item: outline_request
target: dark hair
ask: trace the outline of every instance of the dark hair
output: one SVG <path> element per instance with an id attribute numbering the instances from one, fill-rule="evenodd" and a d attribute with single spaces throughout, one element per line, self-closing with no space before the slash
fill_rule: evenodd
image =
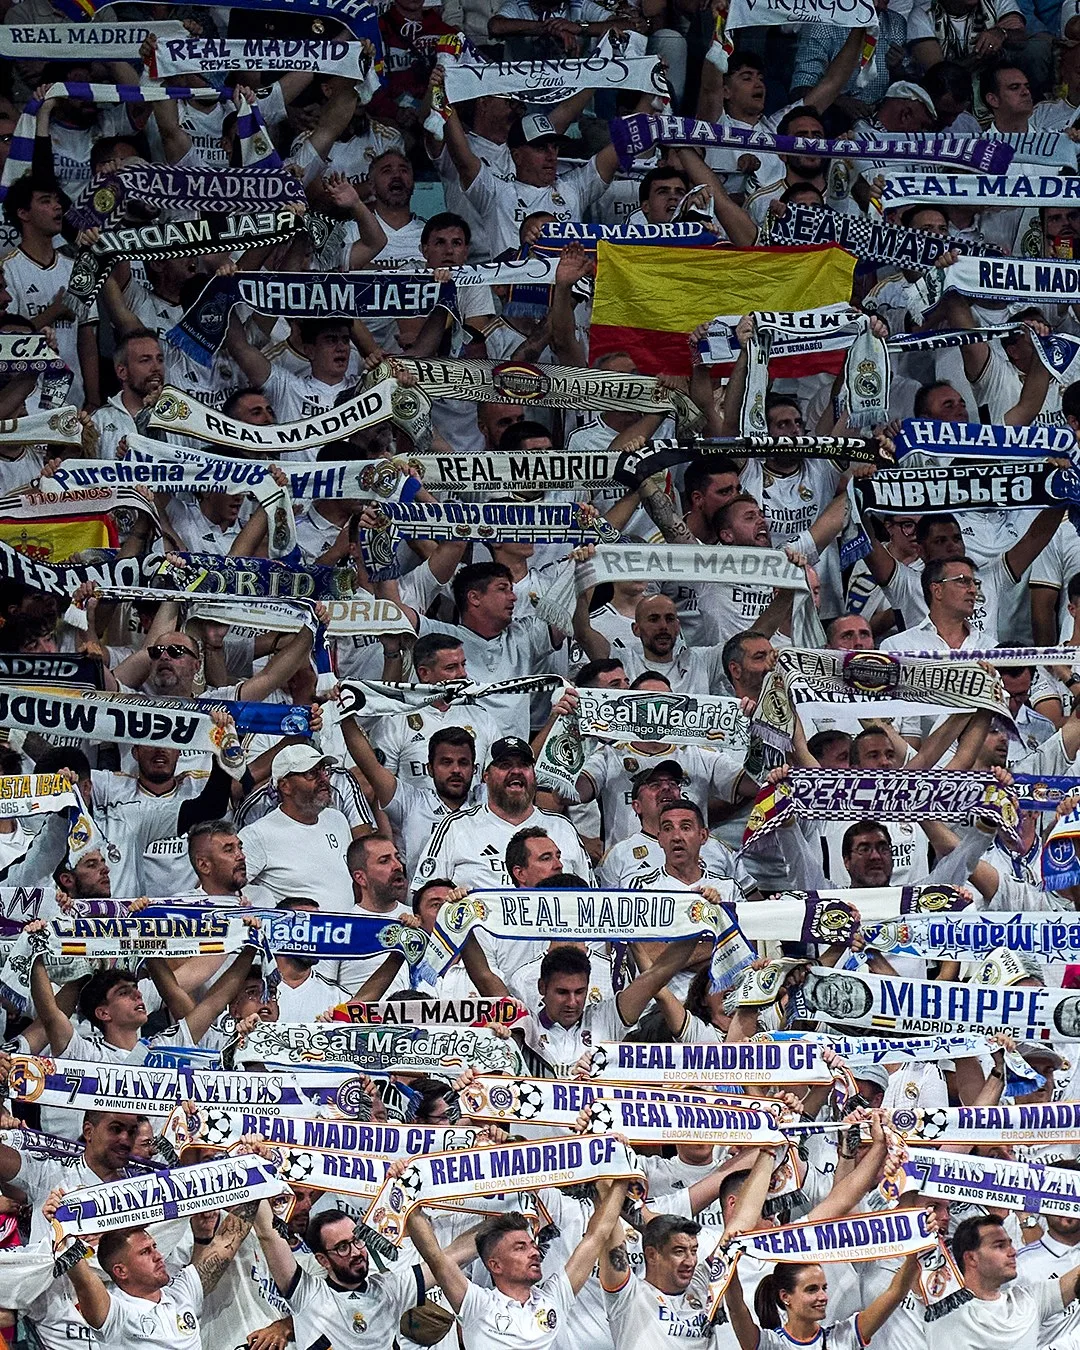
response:
<path id="1" fill-rule="evenodd" d="M 8 188 L 3 204 L 4 218 L 12 228 L 20 230 L 22 224 L 17 213 L 21 210 L 29 210 L 35 193 L 57 194 L 65 204 L 67 199 L 58 181 L 54 178 L 27 172 Z"/>
<path id="2" fill-rule="evenodd" d="M 512 878 L 515 869 L 526 867 L 528 861 L 527 842 L 534 839 L 551 839 L 547 831 L 541 827 L 534 826 L 521 829 L 512 836 L 507 845 L 505 856 L 505 865 Z"/>
<path id="3" fill-rule="evenodd" d="M 70 768 L 80 780 L 91 777 L 91 769 L 87 756 L 83 751 L 69 747 L 50 747 L 37 759 L 33 771 L 38 774 L 55 773 L 64 768 Z"/>
<path id="4" fill-rule="evenodd" d="M 794 407 L 802 416 L 802 406 L 796 396 L 778 392 L 770 392 L 766 394 L 764 405 L 764 411 L 766 415 L 777 408 L 787 406 Z"/>
<path id="5" fill-rule="evenodd" d="M 545 983 L 553 977 L 559 975 L 583 975 L 588 980 L 591 976 L 591 963 L 588 954 L 578 948 L 566 945 L 560 945 L 549 950 L 542 960 L 537 983 Z"/>
<path id="6" fill-rule="evenodd" d="M 710 523 L 715 532 L 728 528 L 728 523 L 730 512 L 735 506 L 748 502 L 760 507 L 760 504 L 752 494 L 741 490 L 715 511 Z"/>
<path id="7" fill-rule="evenodd" d="M 690 983 L 684 1003 L 687 1012 L 697 1017 L 707 1025 L 713 1025 L 712 1018 L 713 1014 L 708 1001 L 709 996 L 712 992 L 712 978 L 710 969 L 707 965 L 696 973 Z"/>
<path id="8" fill-rule="evenodd" d="M 232 417 L 241 400 L 250 396 L 263 396 L 262 390 L 251 386 L 246 386 L 234 390 L 228 397 L 222 405 L 221 410 L 222 415 Z"/>
<path id="9" fill-rule="evenodd" d="M 765 635 L 752 629 L 735 634 L 725 642 L 722 653 L 722 664 L 725 675 L 731 683 L 731 666 L 736 663 L 742 664 L 744 643 L 749 639 L 762 639 Z"/>
<path id="10" fill-rule="evenodd" d="M 434 658 L 439 652 L 452 650 L 463 645 L 459 638 L 447 634 L 437 633 L 429 633 L 418 638 L 413 647 L 412 657 L 414 670 L 423 667 L 430 667 Z"/>
<path id="11" fill-rule="evenodd" d="M 310 1250 L 315 1254 L 325 1254 L 326 1249 L 323 1239 L 323 1232 L 326 1227 L 343 1219 L 352 1220 L 352 1216 L 344 1211 L 339 1209 L 323 1210 L 310 1219 L 305 1235 L 305 1240 Z"/>
<path id="12" fill-rule="evenodd" d="M 926 562 L 920 579 L 922 592 L 925 601 L 929 604 L 932 586 L 941 582 L 946 569 L 962 564 L 968 565 L 977 578 L 976 564 L 969 558 L 964 556 L 954 558 L 930 560 Z"/>
<path id="13" fill-rule="evenodd" d="M 721 1207 L 734 1194 L 740 1191 L 751 1175 L 750 1169 L 746 1169 L 729 1173 L 723 1180 L 717 1197 L 717 1201 Z"/>
<path id="14" fill-rule="evenodd" d="M 661 681 L 666 684 L 669 690 L 671 689 L 671 683 L 669 677 L 659 672 L 648 670 L 644 670 L 630 682 L 630 689 L 635 690 L 641 687 L 646 683 L 653 680 Z"/>
<path id="15" fill-rule="evenodd" d="M 1015 70 L 1025 74 L 1022 68 L 1017 62 L 1006 60 L 1001 60 L 986 68 L 982 73 L 980 79 L 980 87 L 982 96 L 985 102 L 987 94 L 992 93 L 996 96 L 1000 96 L 1000 78 L 1006 70 Z"/>
<path id="16" fill-rule="evenodd" d="M 1061 405 L 1063 416 L 1072 417 L 1075 421 L 1080 421 L 1080 380 L 1065 387 L 1061 397 Z"/>
<path id="17" fill-rule="evenodd" d="M 454 884 L 450 878 L 433 878 L 424 882 L 411 896 L 411 906 L 414 914 L 418 914 L 420 906 L 427 892 L 434 887 L 444 887 L 453 890 Z"/>
<path id="18" fill-rule="evenodd" d="M 142 327 L 125 332 L 117 344 L 114 353 L 114 368 L 127 363 L 129 344 L 135 340 L 149 339 L 160 345 L 158 332 Z"/>
<path id="19" fill-rule="evenodd" d="M 476 744 L 474 736 L 463 727 L 450 726 L 441 728 L 430 737 L 428 744 L 428 764 L 433 762 L 435 751 L 444 745 L 456 748 L 469 748 L 474 762 L 476 757 Z"/>
<path id="20" fill-rule="evenodd" d="M 851 739 L 851 761 L 853 766 L 857 768 L 862 746 L 867 739 L 884 737 L 888 738 L 888 734 L 882 727 L 868 727 L 863 729 Z"/>
<path id="21" fill-rule="evenodd" d="M 809 117 L 821 124 L 822 120 L 821 114 L 814 108 L 806 104 L 802 104 L 795 107 L 786 112 L 777 125 L 777 134 L 788 134 L 788 129 L 795 119 Z"/>
<path id="22" fill-rule="evenodd" d="M 346 849 L 346 863 L 350 874 L 355 871 L 366 871 L 367 851 L 367 846 L 370 842 L 395 844 L 390 836 L 375 833 L 360 836 L 352 840 Z"/>
<path id="23" fill-rule="evenodd" d="M 845 832 L 842 839 L 841 851 L 843 859 L 850 856 L 856 839 L 871 833 L 880 833 L 891 846 L 892 841 L 887 827 L 880 822 L 868 819 L 853 823 Z"/>
<path id="24" fill-rule="evenodd" d="M 453 578 L 452 591 L 459 618 L 463 616 L 466 610 L 468 596 L 470 592 L 477 591 L 484 594 L 495 580 L 502 579 L 513 585 L 513 578 L 508 568 L 503 564 L 492 562 L 482 562 L 471 564 L 461 568 Z"/>
<path id="25" fill-rule="evenodd" d="M 330 317 L 312 319 L 308 318 L 298 320 L 297 325 L 300 342 L 305 345 L 312 344 L 323 334 L 341 328 L 345 328 L 351 332 L 351 320 L 347 317 L 334 318 Z"/>
<path id="26" fill-rule="evenodd" d="M 689 178 L 685 171 L 673 165 L 660 165 L 647 172 L 639 185 L 638 196 L 639 204 L 644 204 L 648 198 L 653 183 L 678 178 L 685 190 L 689 189 Z"/>
<path id="27" fill-rule="evenodd" d="M 650 1248 L 661 1252 L 673 1236 L 680 1235 L 696 1237 L 701 1230 L 701 1225 L 695 1221 L 670 1214 L 660 1214 L 651 1219 L 642 1230 L 641 1239 L 643 1251 Z"/>
<path id="28" fill-rule="evenodd" d="M 412 166 L 410 161 L 404 151 L 391 147 L 381 152 L 372 158 L 367 169 L 366 177 L 370 178 L 371 173 L 375 166 L 388 157 L 397 157 L 407 164 L 411 170 Z"/>
<path id="29" fill-rule="evenodd" d="M 115 157 L 117 148 L 123 145 L 130 146 L 139 158 L 150 159 L 149 146 L 143 133 L 132 133 L 103 137 L 95 140 L 91 146 L 89 156 L 89 163 L 92 173 L 102 165 Z"/>
<path id="30" fill-rule="evenodd" d="M 574 680 L 574 684 L 579 687 L 589 688 L 596 687 L 600 676 L 624 669 L 623 663 L 620 659 L 608 658 L 588 662 L 579 670 Z"/>
<path id="31" fill-rule="evenodd" d="M 953 382 L 947 380 L 940 379 L 921 386 L 915 394 L 913 402 L 913 412 L 915 417 L 926 417 L 928 413 L 928 405 L 930 396 L 937 391 L 944 388 L 954 388 Z"/>
<path id="32" fill-rule="evenodd" d="M 811 182 L 796 182 L 785 188 L 781 194 L 779 200 L 784 203 L 796 201 L 800 194 L 811 192 L 820 202 L 824 203 L 824 194 Z"/>
<path id="33" fill-rule="evenodd" d="M 421 236 L 421 248 L 427 244 L 432 234 L 443 229 L 457 228 L 461 230 L 467 245 L 471 243 L 471 228 L 464 218 L 457 214 L 449 211 L 442 211 L 430 217 L 423 228 Z"/>
<path id="34" fill-rule="evenodd" d="M 943 524 L 959 527 L 959 522 L 955 516 L 948 513 L 928 515 L 921 516 L 917 522 L 914 536 L 917 543 L 924 544 L 932 529 Z"/>
<path id="35" fill-rule="evenodd" d="M 662 819 L 667 814 L 674 811 L 687 811 L 692 813 L 696 818 L 701 828 L 705 828 L 704 817 L 701 810 L 695 802 L 685 798 L 680 798 L 663 806 L 658 814 L 658 819 Z"/>
<path id="36" fill-rule="evenodd" d="M 847 733 L 834 729 L 829 729 L 818 732 L 807 741 L 807 748 L 817 760 L 832 747 L 842 742 L 851 747 L 854 739 Z"/>
<path id="37" fill-rule="evenodd" d="M 978 1249 L 982 1240 L 982 1230 L 989 1226 L 1004 1227 L 1004 1221 L 1001 1217 L 990 1215 L 974 1215 L 960 1222 L 953 1235 L 951 1245 L 953 1258 L 962 1277 L 964 1273 L 964 1255 Z"/>
<path id="38" fill-rule="evenodd" d="M 758 1285 L 754 1297 L 754 1311 L 760 1327 L 770 1330 L 779 1330 L 782 1325 L 781 1313 L 783 1306 L 779 1297 L 780 1293 L 793 1293 L 797 1285 L 799 1274 L 818 1263 L 777 1263 Z"/>
<path id="39" fill-rule="evenodd" d="M 689 502 L 694 492 L 704 490 L 710 478 L 722 474 L 734 474 L 737 478 L 739 470 L 734 461 L 729 456 L 711 456 L 701 455 L 691 460 L 686 467 L 683 480 L 683 496 L 685 502 Z"/>
<path id="40" fill-rule="evenodd" d="M 498 443 L 498 452 L 506 454 L 517 454 L 521 452 L 524 441 L 542 438 L 552 442 L 551 430 L 536 420 L 525 419 L 513 423 L 505 429 Z"/>
<path id="41" fill-rule="evenodd" d="M 530 1232 L 529 1220 L 522 1214 L 517 1212 L 497 1215 L 485 1222 L 476 1235 L 476 1248 L 478 1257 L 486 1268 L 491 1250 L 505 1235 L 515 1232 Z"/>
<path id="42" fill-rule="evenodd" d="M 728 58 L 728 75 L 730 76 L 745 68 L 753 69 L 764 76 L 766 72 L 764 61 L 757 52 L 747 49 L 736 49 Z"/>
<path id="43" fill-rule="evenodd" d="M 920 213 L 927 210 L 933 210 L 942 215 L 947 225 L 948 219 L 945 208 L 931 203 L 918 203 L 907 208 L 903 211 L 900 217 L 901 224 L 906 227 L 911 227 L 916 216 Z"/>
<path id="44" fill-rule="evenodd" d="M 20 753 L 8 746 L 0 748 L 0 775 L 16 775 L 22 773 L 22 757 Z"/>
<path id="45" fill-rule="evenodd" d="M 99 1267 L 111 1277 L 116 1265 L 122 1263 L 122 1253 L 129 1240 L 137 1234 L 148 1230 L 139 1227 L 106 1231 L 100 1238 L 97 1248 L 97 1260 Z"/>
<path id="46" fill-rule="evenodd" d="M 1080 597 L 1080 573 L 1076 573 L 1069 579 L 1067 587 L 1067 600 L 1073 601 Z"/>
<path id="47" fill-rule="evenodd" d="M 425 1119 L 438 1101 L 446 1099 L 452 1095 L 453 1091 L 451 1084 L 447 1081 L 433 1076 L 426 1075 L 411 1081 L 410 1090 L 417 1095 L 417 1100 L 412 1105 L 413 1109 L 412 1114 L 417 1123 L 425 1123 Z"/>
<path id="48" fill-rule="evenodd" d="M 951 94 L 956 102 L 970 106 L 974 100 L 974 91 L 972 77 L 966 67 L 955 61 L 943 60 L 933 65 L 923 74 L 922 85 L 935 103 L 944 95 Z"/>
<path id="49" fill-rule="evenodd" d="M 189 860 L 193 858 L 195 850 L 194 846 L 199 839 L 221 835 L 237 835 L 237 827 L 233 822 L 223 819 L 201 821 L 191 826 L 187 833 L 187 848 Z"/>
<path id="50" fill-rule="evenodd" d="M 106 1002 L 112 989 L 121 984 L 138 984 L 137 976 L 131 971 L 114 968 L 95 972 L 78 993 L 77 1010 L 80 1016 L 99 1030 L 104 1030 L 96 1016 L 96 1009 Z"/>

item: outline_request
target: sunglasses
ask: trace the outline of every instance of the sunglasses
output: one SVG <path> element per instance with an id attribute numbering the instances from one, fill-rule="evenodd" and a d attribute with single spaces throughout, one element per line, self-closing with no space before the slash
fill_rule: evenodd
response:
<path id="1" fill-rule="evenodd" d="M 159 660 L 166 654 L 176 661 L 185 657 L 194 659 L 198 657 L 196 651 L 181 644 L 168 644 L 160 645 L 154 644 L 146 649 L 151 660 Z"/>

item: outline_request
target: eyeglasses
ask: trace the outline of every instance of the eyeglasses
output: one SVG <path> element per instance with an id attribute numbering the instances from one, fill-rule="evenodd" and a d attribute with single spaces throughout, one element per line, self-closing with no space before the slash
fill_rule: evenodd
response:
<path id="1" fill-rule="evenodd" d="M 966 588 L 977 589 L 977 581 L 973 577 L 962 575 L 946 577 L 940 578 L 940 584 L 951 583 L 961 584 Z"/>
<path id="2" fill-rule="evenodd" d="M 352 1237 L 339 1242 L 327 1248 L 326 1251 L 334 1256 L 343 1257 L 349 1254 L 350 1250 L 364 1248 L 365 1244 L 363 1238 L 358 1234 L 354 1234 Z"/>
<path id="3" fill-rule="evenodd" d="M 874 854 L 890 854 L 892 850 L 892 845 L 888 842 L 880 842 L 878 843 L 864 843 L 856 844 L 851 851 L 858 856 L 868 856 Z"/>
<path id="4" fill-rule="evenodd" d="M 888 521 L 889 526 L 898 530 L 906 535 L 914 533 L 917 527 L 917 523 L 913 520 L 901 519 L 897 519 L 893 518 Z"/>
<path id="5" fill-rule="evenodd" d="M 308 779 L 322 777 L 330 778 L 330 767 L 326 765 L 321 765 L 306 771 L 298 771 L 289 776 L 303 777 Z"/>
<path id="6" fill-rule="evenodd" d="M 160 645 L 154 644 L 146 649 L 151 660 L 158 660 L 167 654 L 171 659 L 178 660 L 186 657 L 193 659 L 197 658 L 197 652 L 193 649 L 180 644 L 168 644 Z"/>

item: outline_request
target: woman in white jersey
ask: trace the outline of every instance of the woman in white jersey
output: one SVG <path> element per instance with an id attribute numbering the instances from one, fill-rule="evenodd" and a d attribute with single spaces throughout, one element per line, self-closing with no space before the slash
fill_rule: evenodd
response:
<path id="1" fill-rule="evenodd" d="M 828 1303 L 827 1279 L 821 1264 L 780 1263 L 758 1284 L 754 1297 L 755 1322 L 746 1305 L 736 1268 L 724 1299 L 741 1350 L 790 1350 L 794 1347 L 804 1347 L 808 1350 L 862 1350 L 913 1288 L 920 1268 L 917 1254 L 908 1255 L 883 1293 L 864 1310 L 840 1322 L 826 1326 Z"/>

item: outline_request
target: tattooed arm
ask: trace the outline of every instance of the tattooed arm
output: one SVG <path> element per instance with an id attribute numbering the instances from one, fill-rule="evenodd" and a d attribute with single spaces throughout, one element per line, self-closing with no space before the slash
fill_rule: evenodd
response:
<path id="1" fill-rule="evenodd" d="M 599 1261 L 599 1278 L 602 1288 L 609 1292 L 616 1292 L 624 1287 L 630 1277 L 628 1256 L 620 1220 L 619 1225 L 612 1228 L 602 1246 Z"/>
<path id="2" fill-rule="evenodd" d="M 202 1284 L 204 1294 L 208 1294 L 215 1288 L 228 1266 L 232 1261 L 252 1226 L 259 1201 L 249 1201 L 228 1208 L 212 1240 L 204 1253 L 194 1265 Z"/>
<path id="3" fill-rule="evenodd" d="M 662 534 L 665 541 L 672 544 L 695 544 L 699 542 L 693 535 L 677 512 L 675 505 L 659 485 L 655 477 L 642 484 L 640 491 L 641 503 Z"/>

